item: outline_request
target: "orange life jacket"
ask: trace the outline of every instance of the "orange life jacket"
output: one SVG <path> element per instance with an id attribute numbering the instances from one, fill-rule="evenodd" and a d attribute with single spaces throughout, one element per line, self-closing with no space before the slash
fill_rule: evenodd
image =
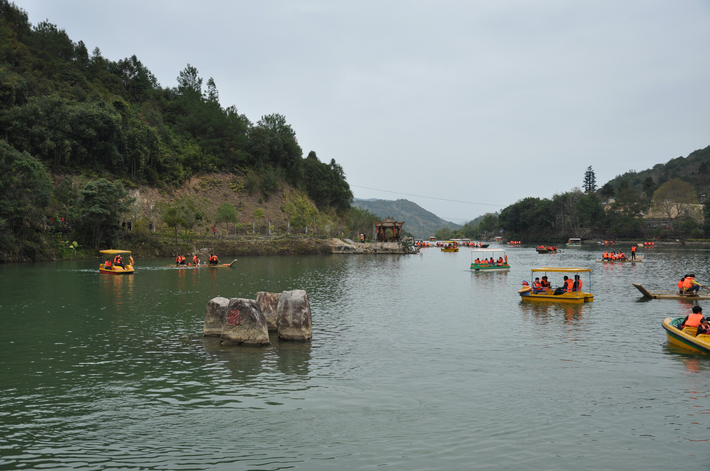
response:
<path id="1" fill-rule="evenodd" d="M 692 278 L 691 277 L 687 277 L 683 283 L 682 287 L 683 287 L 684 290 L 687 290 L 693 286 Z"/>
<path id="2" fill-rule="evenodd" d="M 578 279 L 574 282 L 573 283 L 573 291 L 581 291 L 582 285 L 583 283 L 581 279 L 582 278 Z M 575 284 L 577 285 L 575 290 L 574 286 Z"/>
<path id="3" fill-rule="evenodd" d="M 607 259 L 608 255 L 607 252 L 604 252 L 603 255 L 603 259 Z"/>
<path id="4" fill-rule="evenodd" d="M 542 286 L 540 282 L 534 281 L 532 286 L 534 290 L 535 289 L 542 289 Z"/>
<path id="5" fill-rule="evenodd" d="M 120 257 L 120 255 L 116 255 L 114 258 L 113 263 L 115 265 L 121 262 Z"/>
<path id="6" fill-rule="evenodd" d="M 683 286 L 685 278 L 681 279 L 678 283 L 678 287 L 680 291 L 681 290 L 683 289 Z"/>
<path id="7" fill-rule="evenodd" d="M 700 313 L 693 313 L 689 314 L 688 319 L 683 326 L 688 327 L 698 327 L 700 324 L 701 319 L 702 321 L 703 315 Z"/>
<path id="8" fill-rule="evenodd" d="M 194 265 L 199 263 L 199 259 L 198 259 L 197 255 L 194 255 L 192 260 L 193 260 Z"/>
<path id="9" fill-rule="evenodd" d="M 631 252 L 636 252 L 636 246 L 632 246 L 631 248 Z"/>
<path id="10" fill-rule="evenodd" d="M 563 288 L 568 292 L 572 292 L 573 290 L 573 283 L 574 283 L 572 279 L 569 279 L 565 281 L 565 284 Z"/>
<path id="11" fill-rule="evenodd" d="M 106 260 L 104 264 L 104 268 L 109 269 L 107 268 L 111 268 L 111 264 L 112 265 L 110 260 Z"/>
<path id="12" fill-rule="evenodd" d="M 507 255 L 504 256 L 505 260 L 505 264 L 508 264 L 508 259 Z"/>

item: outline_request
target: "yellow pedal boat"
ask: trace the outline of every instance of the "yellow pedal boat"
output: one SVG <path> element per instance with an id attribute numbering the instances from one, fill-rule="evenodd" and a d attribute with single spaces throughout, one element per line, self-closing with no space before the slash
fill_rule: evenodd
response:
<path id="1" fill-rule="evenodd" d="M 101 250 L 100 253 L 107 255 L 110 262 L 111 262 L 111 266 L 107 268 L 104 263 L 100 263 L 99 270 L 101 274 L 115 274 L 117 275 L 134 274 L 134 270 L 133 266 L 129 261 L 131 252 L 126 250 Z M 114 266 L 113 262 L 115 255 L 127 255 L 123 261 L 124 266 Z"/>
<path id="2" fill-rule="evenodd" d="M 679 328 L 684 319 L 683 317 L 673 318 L 667 317 L 662 324 L 667 333 L 668 341 L 672 344 L 693 352 L 708 354 L 710 353 L 710 335 L 701 334 L 696 336 L 697 328 L 693 327 L 686 327 L 681 330 Z"/>
<path id="3" fill-rule="evenodd" d="M 532 286 L 525 281 L 523 281 L 524 287 L 518 291 L 522 300 L 529 301 L 537 301 L 567 303 L 577 303 L 592 302 L 595 298 L 591 292 L 579 291 L 563 292 L 561 288 L 550 288 L 542 290 L 533 290 Z M 568 273 L 577 275 L 585 272 L 589 274 L 587 290 L 591 290 L 591 269 L 587 268 L 567 267 L 540 267 L 531 270 L 531 280 L 534 280 L 535 274 L 542 273 L 544 277 L 549 273 Z"/>

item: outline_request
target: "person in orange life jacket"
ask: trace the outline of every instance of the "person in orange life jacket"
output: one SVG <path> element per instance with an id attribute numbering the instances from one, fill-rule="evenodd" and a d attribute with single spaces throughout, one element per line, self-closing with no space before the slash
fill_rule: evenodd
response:
<path id="1" fill-rule="evenodd" d="M 501 266 L 503 265 L 503 261 L 502 257 L 498 257 L 500 258 L 497 261 L 497 266 Z"/>
<path id="2" fill-rule="evenodd" d="M 572 280 L 569 280 L 568 276 L 565 275 L 563 278 L 563 283 L 561 287 L 556 288 L 554 294 L 557 295 L 563 294 L 564 292 L 569 291 L 568 288 L 569 283 L 568 282 Z"/>
<path id="3" fill-rule="evenodd" d="M 549 281 L 547 276 L 543 276 L 541 280 L 541 284 L 543 289 L 547 289 L 551 287 L 551 285 Z"/>
<path id="4" fill-rule="evenodd" d="M 217 265 L 219 261 L 217 255 L 215 254 L 211 254 L 209 260 L 210 265 Z"/>
<path id="5" fill-rule="evenodd" d="M 581 291 L 581 288 L 583 283 L 579 275 L 575 275 L 573 284 L 573 288 L 572 291 Z"/>
<path id="6" fill-rule="evenodd" d="M 196 253 L 195 255 L 194 253 L 192 261 L 194 265 L 199 265 L 200 261 Z"/>
<path id="7" fill-rule="evenodd" d="M 689 274 L 685 279 L 683 283 L 683 288 L 686 295 L 697 295 L 697 290 L 698 292 L 700 287 L 699 283 L 695 282 L 694 278 L 694 274 Z"/>
<path id="8" fill-rule="evenodd" d="M 701 323 L 698 327 L 696 335 L 704 334 L 708 335 L 710 331 L 710 324 L 709 324 L 707 319 L 703 318 L 702 320 L 701 318 Z"/>
<path id="9" fill-rule="evenodd" d="M 679 294 L 684 294 L 683 284 L 684 284 L 685 279 L 687 276 L 688 275 L 684 275 L 680 280 L 678 283 Z"/>
<path id="10" fill-rule="evenodd" d="M 494 266 L 495 264 L 494 258 L 492 256 L 489 260 L 489 265 Z"/>
<path id="11" fill-rule="evenodd" d="M 119 254 L 117 254 L 114 259 L 113 264 L 115 266 L 119 266 L 123 268 L 124 268 L 124 266 L 121 259 L 121 255 Z"/>
<path id="12" fill-rule="evenodd" d="M 636 252 L 637 248 L 635 245 L 631 247 L 631 259 L 634 260 L 636 259 Z"/>
<path id="13" fill-rule="evenodd" d="M 703 319 L 702 310 L 701 306 L 694 306 L 690 315 L 686 316 L 680 327 L 682 329 L 685 327 L 697 327 L 701 324 L 701 319 Z"/>
<path id="14" fill-rule="evenodd" d="M 111 268 L 111 261 L 108 259 L 106 259 L 104 263 L 104 268 L 107 269 Z"/>
<path id="15" fill-rule="evenodd" d="M 541 283 L 539 278 L 535 278 L 535 279 L 532 285 L 532 290 L 533 294 L 539 293 L 545 291 Z"/>
<path id="16" fill-rule="evenodd" d="M 604 253 L 603 251 L 602 259 L 605 260 L 606 260 L 608 255 L 606 251 Z"/>
<path id="17" fill-rule="evenodd" d="M 478 258 L 476 258 L 474 262 L 476 264 L 480 264 L 480 259 Z"/>

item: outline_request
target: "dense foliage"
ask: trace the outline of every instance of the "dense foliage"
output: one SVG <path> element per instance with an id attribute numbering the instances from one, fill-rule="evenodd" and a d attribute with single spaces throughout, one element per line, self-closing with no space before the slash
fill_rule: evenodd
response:
<path id="1" fill-rule="evenodd" d="M 294 131 L 284 116 L 277 114 L 265 115 L 254 124 L 234 106 L 222 107 L 215 81 L 210 77 L 204 86 L 198 70 L 189 64 L 178 74 L 175 87 L 162 87 L 147 67 L 135 56 L 115 61 L 103 57 L 98 47 L 89 53 L 84 43 L 72 41 L 64 30 L 46 21 L 31 25 L 26 12 L 7 0 L 0 0 L 0 132 L 2 159 L 9 166 L 32 161 L 32 172 L 81 175 L 85 183 L 101 178 L 133 186 L 140 183 L 166 188 L 178 186 L 195 173 L 220 172 L 252 177 L 252 186 L 267 198 L 285 182 L 307 193 L 320 209 L 346 212 L 350 207 L 352 195 L 343 170 L 332 158 L 328 164 L 319 161 L 313 151 L 305 160 Z M 16 215 L 27 201 L 13 201 L 5 205 L 0 227 L 4 247 L 8 240 L 17 238 L 20 230 L 33 227 L 27 220 L 19 221 Z M 95 217 L 92 222 L 80 221 L 88 242 L 94 245 L 111 236 L 103 223 L 98 226 Z M 48 203 L 43 191 L 32 201 L 34 213 L 40 212 Z M 96 216 L 82 206 L 75 217 Z M 5 199 L 12 197 L 18 192 L 5 195 Z"/>

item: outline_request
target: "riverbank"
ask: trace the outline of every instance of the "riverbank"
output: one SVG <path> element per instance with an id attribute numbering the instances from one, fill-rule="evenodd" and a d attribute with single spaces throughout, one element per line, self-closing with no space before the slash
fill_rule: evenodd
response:
<path id="1" fill-rule="evenodd" d="M 178 240 L 146 234 L 124 233 L 115 247 L 105 247 L 131 251 L 135 259 L 152 259 L 173 257 L 178 253 L 187 255 L 196 254 L 205 260 L 208 254 L 217 254 L 221 257 L 244 256 L 271 256 L 341 254 L 405 254 L 409 253 L 399 243 L 356 243 L 348 239 L 330 238 L 326 239 L 307 237 L 245 237 L 225 239 L 217 238 L 204 238 L 192 241 Z M 55 261 L 65 259 L 94 259 L 99 258 L 98 250 L 81 248 L 71 251 L 69 249 L 49 251 L 46 256 L 40 256 L 34 259 L 7 256 L 0 257 L 0 263 L 14 263 L 36 261 Z"/>

